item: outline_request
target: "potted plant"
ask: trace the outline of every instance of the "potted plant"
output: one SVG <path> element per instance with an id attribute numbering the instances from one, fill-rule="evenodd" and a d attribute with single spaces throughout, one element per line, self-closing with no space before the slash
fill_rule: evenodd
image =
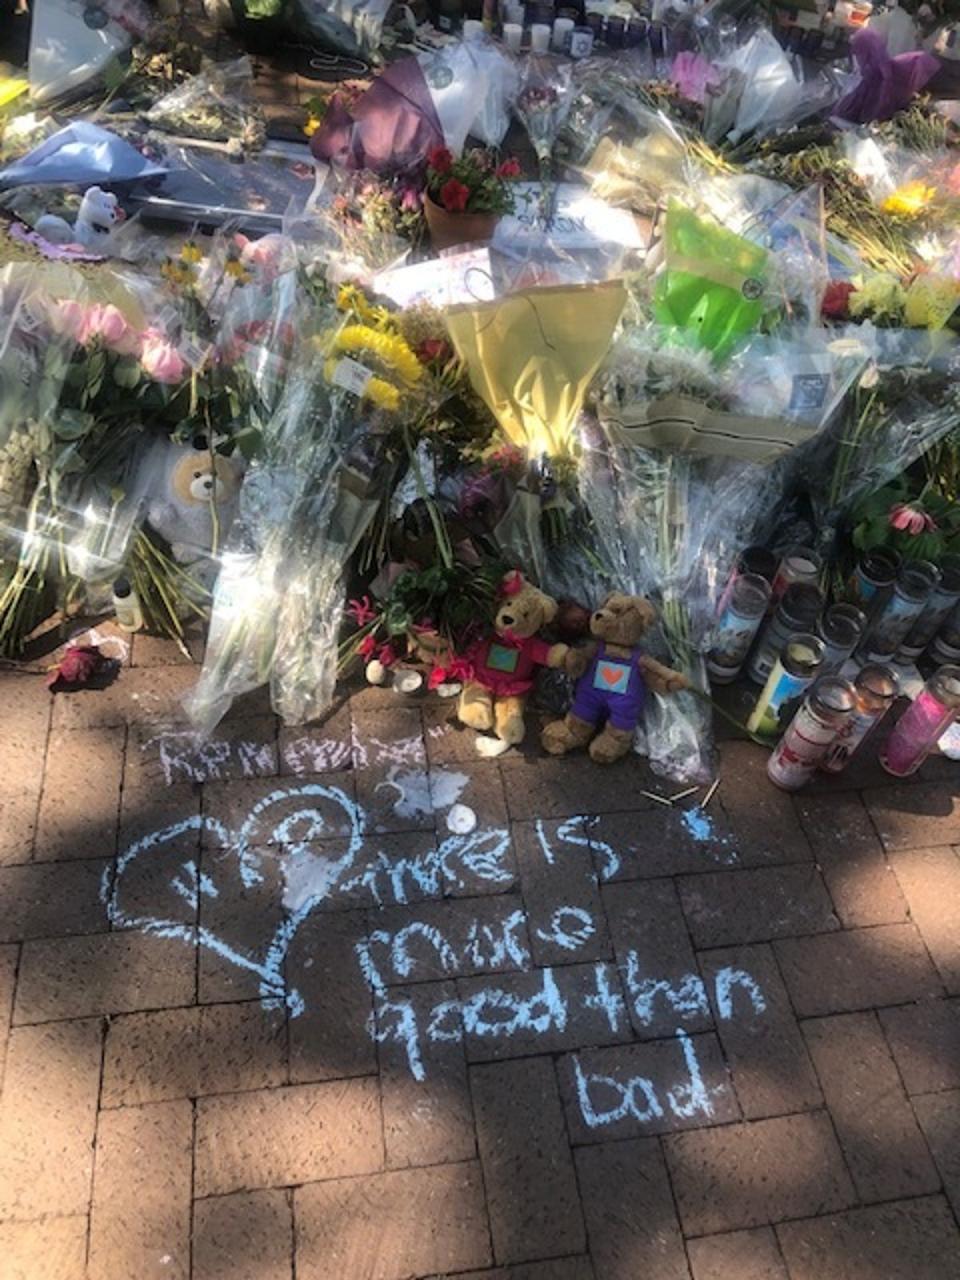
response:
<path id="1" fill-rule="evenodd" d="M 509 180 L 520 175 L 519 161 L 512 157 L 499 162 L 495 152 L 482 148 L 471 149 L 457 159 L 447 148 L 437 146 L 429 151 L 423 207 L 433 247 L 438 250 L 465 243 L 489 240 L 500 217 L 514 208 L 513 191 Z"/>

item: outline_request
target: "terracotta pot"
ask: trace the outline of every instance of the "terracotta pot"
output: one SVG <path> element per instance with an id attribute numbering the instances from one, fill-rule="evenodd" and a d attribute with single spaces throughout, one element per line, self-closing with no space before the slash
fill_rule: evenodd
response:
<path id="1" fill-rule="evenodd" d="M 439 250 L 471 242 L 486 242 L 490 240 L 500 216 L 492 213 L 450 212 L 434 201 L 428 193 L 424 191 L 423 208 L 434 249 Z"/>

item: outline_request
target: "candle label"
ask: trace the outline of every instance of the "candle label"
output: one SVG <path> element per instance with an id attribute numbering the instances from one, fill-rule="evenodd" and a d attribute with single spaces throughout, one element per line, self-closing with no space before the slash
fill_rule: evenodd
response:
<path id="1" fill-rule="evenodd" d="M 906 775 L 915 771 L 921 764 L 953 719 L 953 712 L 946 707 L 928 690 L 924 689 L 896 725 L 882 752 L 881 763 L 892 773 Z"/>

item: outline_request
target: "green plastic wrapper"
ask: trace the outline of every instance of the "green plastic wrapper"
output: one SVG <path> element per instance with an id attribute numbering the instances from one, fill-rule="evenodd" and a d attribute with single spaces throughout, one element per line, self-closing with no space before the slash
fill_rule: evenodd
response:
<path id="1" fill-rule="evenodd" d="M 696 332 L 699 344 L 721 358 L 728 354 L 739 338 L 756 328 L 763 314 L 768 252 L 763 248 L 673 202 L 665 218 L 665 268 L 656 282 L 653 299 L 654 317 L 661 323 Z"/>

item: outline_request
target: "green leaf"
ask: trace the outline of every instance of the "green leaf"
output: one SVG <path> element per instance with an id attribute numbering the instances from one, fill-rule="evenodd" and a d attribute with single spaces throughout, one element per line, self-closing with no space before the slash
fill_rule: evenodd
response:
<path id="1" fill-rule="evenodd" d="M 60 440 L 67 441 L 76 441 L 88 434 L 93 424 L 93 419 L 91 415 L 74 410 L 67 409 L 60 412 L 55 419 L 53 426 L 54 435 Z"/>
<path id="2" fill-rule="evenodd" d="M 128 357 L 118 360 L 113 369 L 113 379 L 117 386 L 126 389 L 133 389 L 139 384 L 142 375 L 140 364 L 136 359 Z"/>
<path id="3" fill-rule="evenodd" d="M 127 78 L 128 69 L 122 65 L 118 58 L 114 57 L 107 64 L 103 72 L 104 83 L 108 93 L 113 94 L 121 87 Z"/>

